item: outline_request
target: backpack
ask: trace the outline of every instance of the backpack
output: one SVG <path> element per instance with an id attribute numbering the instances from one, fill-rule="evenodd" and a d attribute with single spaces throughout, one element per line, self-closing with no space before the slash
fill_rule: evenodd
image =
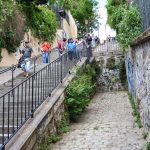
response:
<path id="1" fill-rule="evenodd" d="M 21 68 L 21 65 L 23 62 L 24 61 L 23 56 L 19 59 L 17 68 Z"/>

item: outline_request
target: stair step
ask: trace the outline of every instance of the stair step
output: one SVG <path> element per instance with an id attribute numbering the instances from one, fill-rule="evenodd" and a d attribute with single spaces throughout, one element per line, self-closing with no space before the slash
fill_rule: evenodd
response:
<path id="1" fill-rule="evenodd" d="M 4 134 L 8 136 L 8 128 L 9 130 L 9 131 L 10 136 L 13 132 L 13 126 L 11 125 L 9 125 L 9 129 L 7 125 L 4 125 Z M 0 136 L 2 134 L 3 126 L 0 125 Z M 17 126 L 14 126 L 14 130 L 18 129 L 17 128 Z"/>

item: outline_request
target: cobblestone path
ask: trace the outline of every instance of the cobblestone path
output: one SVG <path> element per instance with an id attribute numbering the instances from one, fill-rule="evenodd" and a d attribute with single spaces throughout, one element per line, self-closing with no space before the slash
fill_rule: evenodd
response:
<path id="1" fill-rule="evenodd" d="M 132 116 L 132 110 L 128 101 L 128 97 L 126 93 L 127 92 L 116 92 L 112 93 L 108 92 L 110 93 L 100 93 L 95 96 L 92 101 L 85 113 L 80 117 L 78 122 L 71 125 L 71 131 L 63 136 L 63 139 L 55 144 L 50 148 L 48 149 L 57 150 L 144 150 L 146 142 L 143 138 L 142 134 L 142 130 L 135 126 L 134 119 Z"/>

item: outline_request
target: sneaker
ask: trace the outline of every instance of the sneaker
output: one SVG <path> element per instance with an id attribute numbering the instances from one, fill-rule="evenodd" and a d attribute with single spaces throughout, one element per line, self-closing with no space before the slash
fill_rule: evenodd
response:
<path id="1" fill-rule="evenodd" d="M 29 77 L 29 73 L 27 72 L 25 76 L 28 77 Z"/>

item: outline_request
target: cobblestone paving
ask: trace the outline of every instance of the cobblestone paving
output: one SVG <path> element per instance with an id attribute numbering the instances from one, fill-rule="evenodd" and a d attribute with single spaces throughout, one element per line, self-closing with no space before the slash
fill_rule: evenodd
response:
<path id="1" fill-rule="evenodd" d="M 91 103 L 85 113 L 80 117 L 78 122 L 71 125 L 71 130 L 69 133 L 65 134 L 64 135 L 62 140 L 53 145 L 48 149 L 55 150 L 143 150 L 145 149 L 146 141 L 143 139 L 142 132 L 144 132 L 137 127 L 136 126 L 134 122 L 134 118 L 132 116 L 132 112 L 128 99 L 126 92 L 117 92 L 112 93 L 110 92 L 108 93 L 98 93 L 93 99 Z"/>

